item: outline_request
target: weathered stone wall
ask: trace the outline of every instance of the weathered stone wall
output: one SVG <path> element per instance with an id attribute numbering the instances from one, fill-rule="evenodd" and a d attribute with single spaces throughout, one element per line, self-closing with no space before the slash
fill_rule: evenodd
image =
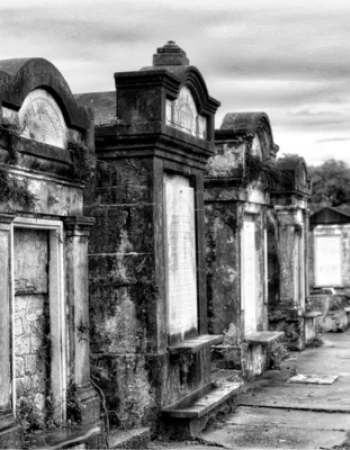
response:
<path id="1" fill-rule="evenodd" d="M 161 196 L 162 192 L 154 192 L 154 182 L 162 184 L 162 180 L 154 180 L 153 162 L 146 158 L 109 161 L 99 164 L 97 172 L 86 198 L 90 205 L 85 208 L 87 215 L 96 217 L 96 224 L 91 234 L 89 254 L 90 300 L 90 330 L 92 377 L 105 393 L 111 422 L 117 425 L 135 426 L 149 423 L 156 424 L 161 406 L 173 403 L 198 388 L 208 383 L 210 358 L 209 350 L 204 350 L 195 355 L 171 356 L 167 350 L 167 336 L 164 332 L 166 319 L 165 313 L 164 278 L 156 278 L 155 266 L 160 264 L 160 260 L 156 261 L 156 240 L 162 239 L 162 222 L 155 226 L 155 217 L 162 217 L 162 202 L 154 203 L 154 195 Z"/>
<path id="2" fill-rule="evenodd" d="M 96 224 L 91 233 L 89 253 L 90 301 L 90 333 L 92 377 L 105 392 L 111 423 L 130 426 L 156 422 L 161 407 L 172 403 L 209 382 L 209 350 L 204 350 L 195 355 L 171 356 L 167 350 L 168 340 L 165 330 L 164 265 L 161 260 L 162 254 L 156 257 L 156 241 L 162 242 L 162 179 L 155 178 L 152 159 L 144 158 L 109 161 L 99 164 L 96 176 L 86 195 L 88 205 L 85 210 L 87 215 L 96 217 Z M 161 201 L 154 202 L 154 195 Z M 153 186 L 157 183 L 156 193 Z M 158 265 L 158 274 L 154 273 Z"/>
<path id="3" fill-rule="evenodd" d="M 92 231 L 89 252 L 90 302 L 90 331 L 92 366 L 93 377 L 105 391 L 112 423 L 125 423 L 129 426 L 142 423 L 144 414 L 143 407 L 152 403 L 151 386 L 146 365 L 145 354 L 155 350 L 157 332 L 154 312 L 156 308 L 157 294 L 153 272 L 154 262 L 154 254 L 152 180 L 152 170 L 150 160 L 133 161 L 119 161 L 99 164 L 93 189 L 95 197 L 94 204 L 88 208 L 88 214 L 96 218 L 96 225 Z"/>
<path id="4" fill-rule="evenodd" d="M 208 324 L 209 332 L 213 334 L 225 332 L 225 342 L 235 345 L 240 341 L 241 329 L 240 323 L 241 319 L 240 293 L 241 283 L 239 267 L 240 261 L 240 256 L 239 233 L 237 220 L 238 208 L 237 203 L 223 203 L 217 204 L 211 203 L 207 203 L 205 208 L 206 216 L 206 228 L 207 244 L 206 248 L 207 268 L 208 316 Z"/>

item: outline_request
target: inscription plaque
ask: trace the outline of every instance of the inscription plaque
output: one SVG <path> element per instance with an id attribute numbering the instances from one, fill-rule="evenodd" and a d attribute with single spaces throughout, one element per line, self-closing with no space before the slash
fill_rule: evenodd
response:
<path id="1" fill-rule="evenodd" d="M 24 101 L 19 112 L 19 121 L 22 131 L 21 136 L 40 142 L 56 146 L 61 148 L 65 148 L 66 140 L 66 127 L 63 115 L 59 107 L 53 97 L 46 91 L 42 89 L 36 89 L 29 94 Z"/>
<path id="2" fill-rule="evenodd" d="M 256 259 L 255 236 L 255 224 L 252 218 L 244 218 L 243 239 L 243 289 L 244 303 L 243 301 L 244 309 L 244 330 L 245 334 L 257 331 L 257 301 L 256 278 Z"/>
<path id="3" fill-rule="evenodd" d="M 165 190 L 166 255 L 168 326 L 170 336 L 177 336 L 182 340 L 186 333 L 198 329 L 197 284 L 196 261 L 195 220 L 194 197 L 194 189 L 189 186 L 189 180 L 181 176 L 170 176 L 166 175 L 164 180 Z"/>
<path id="4" fill-rule="evenodd" d="M 315 280 L 317 286 L 339 286 L 342 284 L 341 269 L 341 236 L 325 236 L 319 235 L 315 237 Z"/>
<path id="5" fill-rule="evenodd" d="M 192 135 L 205 139 L 207 130 L 207 121 L 205 117 L 198 114 L 196 106 L 190 90 L 186 87 L 182 87 L 178 97 L 176 100 L 172 101 L 168 99 L 166 101 L 166 124 L 172 126 Z"/>

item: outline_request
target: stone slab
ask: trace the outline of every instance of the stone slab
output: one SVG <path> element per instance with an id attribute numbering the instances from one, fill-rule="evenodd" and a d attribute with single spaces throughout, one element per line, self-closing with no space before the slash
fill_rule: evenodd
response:
<path id="1" fill-rule="evenodd" d="M 217 344 L 222 343 L 224 339 L 224 335 L 201 335 L 190 339 L 184 340 L 178 344 L 169 346 L 168 349 L 172 355 L 178 354 L 184 352 L 188 352 L 195 353 L 207 347 Z"/>
<path id="2" fill-rule="evenodd" d="M 226 448 L 243 449 L 265 449 L 269 448 L 290 449 L 302 449 L 331 448 L 335 445 L 341 445 L 346 438 L 346 433 L 350 425 L 350 415 L 318 413 L 307 411 L 282 411 L 277 409 L 259 408 L 250 408 L 238 407 L 233 414 L 228 415 L 223 426 L 207 432 L 202 433 L 200 437 L 209 444 L 214 442 L 219 446 Z"/>
<path id="3" fill-rule="evenodd" d="M 231 382 L 227 381 L 223 381 L 218 387 L 213 384 L 213 389 L 203 396 L 194 401 L 190 406 L 181 406 L 181 402 L 163 409 L 162 412 L 163 416 L 171 418 L 189 418 L 187 419 L 199 418 L 207 414 L 219 405 L 228 399 L 240 393 L 242 389 L 243 385 L 242 381 Z"/>
<path id="4" fill-rule="evenodd" d="M 299 374 L 289 378 L 288 383 L 307 384 L 326 385 L 330 385 L 334 383 L 339 377 L 340 376 L 325 376 L 309 375 Z"/>
<path id="5" fill-rule="evenodd" d="M 58 450 L 70 446 L 76 445 L 85 441 L 89 439 L 93 436 L 101 433 L 101 429 L 99 425 L 87 425 L 85 426 L 78 426 L 73 429 L 61 429 L 53 432 L 49 432 L 43 433 L 36 435 L 36 444 L 35 448 L 38 450 L 41 449 Z"/>
<path id="6" fill-rule="evenodd" d="M 245 341 L 249 343 L 269 344 L 275 342 L 284 337 L 284 332 L 270 331 L 265 331 L 261 332 L 256 332 L 245 335 Z"/>
<path id="7" fill-rule="evenodd" d="M 253 396 L 249 395 L 243 395 L 238 398 L 236 402 L 237 406 L 249 406 L 266 407 L 278 409 L 290 409 L 310 411 L 315 411 L 335 413 L 350 413 L 350 402 L 346 403 L 342 403 L 338 400 L 331 401 L 327 398 L 315 398 L 309 395 L 298 397 L 298 393 L 294 392 L 294 398 L 287 394 L 284 396 L 270 394 Z"/>
<path id="8" fill-rule="evenodd" d="M 165 175 L 164 179 L 166 215 L 166 274 L 168 322 L 170 336 L 181 336 L 182 340 L 190 330 L 197 330 L 198 322 L 197 292 L 196 236 L 194 190 L 190 185 L 189 178 L 178 175 Z"/>

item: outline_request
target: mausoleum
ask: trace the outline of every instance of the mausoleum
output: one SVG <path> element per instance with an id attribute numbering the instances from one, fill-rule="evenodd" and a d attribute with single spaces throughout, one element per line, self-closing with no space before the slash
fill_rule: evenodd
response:
<path id="1" fill-rule="evenodd" d="M 270 329 L 284 330 L 290 350 L 301 350 L 315 339 L 315 321 L 320 312 L 307 308 L 308 286 L 308 255 L 309 249 L 308 242 L 309 214 L 308 203 L 311 193 L 309 177 L 306 164 L 302 157 L 284 157 L 277 161 L 277 166 L 280 173 L 279 183 L 271 193 L 271 202 L 274 207 L 275 214 L 278 226 L 278 244 L 270 246 L 270 260 L 276 260 L 277 264 L 273 279 L 274 284 L 273 293 L 270 297 Z"/>
<path id="2" fill-rule="evenodd" d="M 323 315 L 317 318 L 317 325 L 321 331 L 344 331 L 350 323 L 350 271 L 349 243 L 350 221 L 350 210 L 347 204 L 336 207 L 327 206 L 316 211 L 310 216 L 309 245 L 309 269 L 310 275 L 309 282 L 310 294 L 308 301 L 311 307 L 320 311 Z"/>
<path id="3" fill-rule="evenodd" d="M 350 255 L 348 250 L 349 246 L 350 216 L 350 210 L 347 206 L 333 207 L 328 206 L 320 209 L 311 215 L 310 220 L 310 289 L 325 288 L 333 288 L 339 293 L 346 293 L 350 287 Z"/>
<path id="4" fill-rule="evenodd" d="M 274 141 L 268 116 L 264 113 L 228 113 L 225 117 L 220 130 L 216 130 L 215 137 L 216 144 L 215 153 L 208 161 L 205 183 L 206 193 L 205 202 L 207 237 L 206 255 L 207 259 L 208 312 L 209 333 L 224 333 L 224 342 L 213 347 L 215 358 L 219 367 L 242 369 L 244 375 L 248 377 L 259 374 L 269 366 L 274 343 L 283 337 L 283 333 L 269 331 L 268 312 L 269 293 L 268 252 L 268 228 L 276 225 L 273 211 L 270 206 L 270 191 L 277 178 L 275 171 L 275 159 L 278 148 Z"/>
<path id="5" fill-rule="evenodd" d="M 90 157 L 94 150 L 92 111 L 77 104 L 65 80 L 58 70 L 46 60 L 33 58 L 0 61 L 0 288 L 1 292 L 0 363 L 0 448 L 25 448 L 24 438 L 32 437 L 37 447 L 64 446 L 69 442 L 86 443 L 93 447 L 99 447 L 98 437 L 101 430 L 100 417 L 100 400 L 90 381 L 89 351 L 88 266 L 88 242 L 90 229 L 95 220 L 83 216 L 83 188 L 90 169 Z M 70 428 L 64 428 L 69 422 Z"/>
<path id="6" fill-rule="evenodd" d="M 153 58 L 153 65 L 134 72 L 115 73 L 116 92 L 92 93 L 77 96 L 79 102 L 94 107 L 96 119 L 96 149 L 98 162 L 96 176 L 86 196 L 85 214 L 96 218 L 96 226 L 92 231 L 89 261 L 90 279 L 90 332 L 93 373 L 106 397 L 111 425 L 120 429 L 150 425 L 155 429 L 161 423 L 163 433 L 174 438 L 194 436 L 223 403 L 230 401 L 239 388 L 239 383 L 229 383 L 219 388 L 213 385 L 211 379 L 211 346 L 224 340 L 222 334 L 208 334 L 205 252 L 204 193 L 203 187 L 205 166 L 214 149 L 214 115 L 220 103 L 211 97 L 202 74 L 190 64 L 185 52 L 170 40 L 164 47 L 159 48 Z"/>

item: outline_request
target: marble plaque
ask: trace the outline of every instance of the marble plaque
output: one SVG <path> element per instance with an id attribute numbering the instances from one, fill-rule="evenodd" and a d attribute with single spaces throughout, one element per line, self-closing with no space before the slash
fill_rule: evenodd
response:
<path id="1" fill-rule="evenodd" d="M 243 239 L 243 295 L 244 299 L 243 303 L 244 311 L 244 330 L 245 334 L 257 331 L 257 298 L 256 275 L 256 257 L 255 234 L 255 224 L 253 220 L 248 218 L 244 218 Z"/>
<path id="2" fill-rule="evenodd" d="M 165 175 L 165 211 L 166 237 L 165 241 L 166 249 L 167 293 L 168 326 L 170 336 L 179 335 L 182 340 L 187 331 L 198 329 L 196 255 L 195 214 L 194 189 L 189 186 L 189 180 L 181 176 L 169 176 Z"/>
<path id="3" fill-rule="evenodd" d="M 65 148 L 67 131 L 64 118 L 61 111 L 54 98 L 46 91 L 42 89 L 36 89 L 29 94 L 24 101 L 19 112 L 19 121 L 22 132 L 21 136 L 40 142 L 56 146 L 61 148 Z"/>
<path id="4" fill-rule="evenodd" d="M 339 286 L 342 284 L 341 269 L 341 236 L 315 236 L 315 276 L 316 286 Z"/>
<path id="5" fill-rule="evenodd" d="M 182 87 L 178 97 L 176 100 L 172 101 L 168 99 L 166 101 L 166 124 L 179 129 L 191 135 L 205 139 L 207 132 L 207 120 L 205 117 L 198 114 L 195 102 L 191 93 L 187 87 Z"/>

